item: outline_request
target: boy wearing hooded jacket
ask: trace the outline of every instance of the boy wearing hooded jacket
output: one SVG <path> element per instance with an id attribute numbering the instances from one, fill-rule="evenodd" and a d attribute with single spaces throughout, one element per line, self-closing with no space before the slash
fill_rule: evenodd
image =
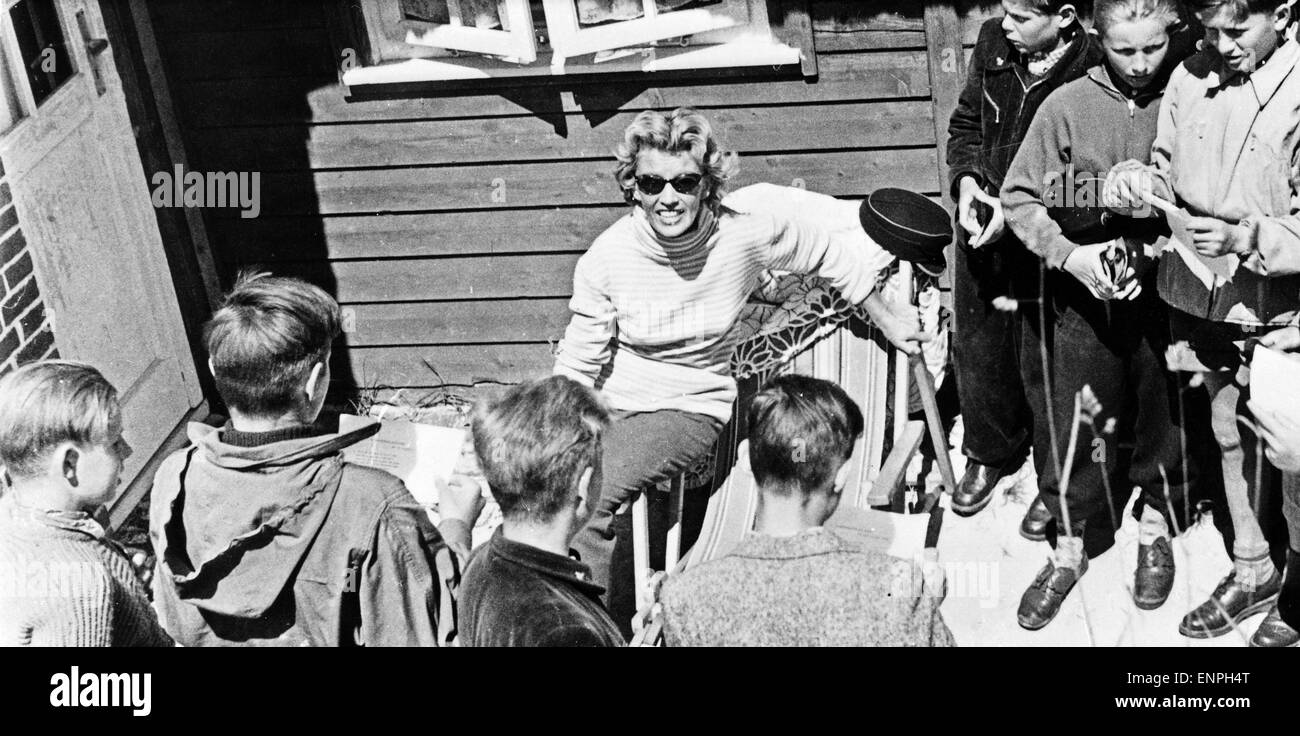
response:
<path id="1" fill-rule="evenodd" d="M 340 307 L 324 290 L 296 279 L 252 275 L 241 277 L 204 331 L 210 367 L 232 419 L 223 429 L 191 424 L 191 446 L 170 456 L 157 471 L 150 506 L 150 534 L 159 561 L 154 580 L 154 604 L 164 629 L 184 646 L 254 645 L 271 646 L 446 646 L 454 640 L 455 592 L 460 577 L 456 555 L 467 556 L 472 526 L 483 506 L 477 483 L 456 481 L 440 498 L 441 525 L 437 530 L 401 480 L 383 471 L 343 462 L 341 450 L 378 432 L 377 424 L 346 434 L 323 433 L 312 426 L 321 411 L 328 385 L 331 345 L 341 332 Z"/>

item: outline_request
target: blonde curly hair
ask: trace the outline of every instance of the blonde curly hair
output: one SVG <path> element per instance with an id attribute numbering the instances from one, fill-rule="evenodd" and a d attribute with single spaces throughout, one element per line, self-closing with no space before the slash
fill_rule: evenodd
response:
<path id="1" fill-rule="evenodd" d="M 667 114 L 650 110 L 640 113 L 625 130 L 623 140 L 615 151 L 617 162 L 615 177 L 628 203 L 634 202 L 636 167 L 641 150 L 656 150 L 671 154 L 689 153 L 699 165 L 704 178 L 703 187 L 703 204 L 716 214 L 726 190 L 726 184 L 736 173 L 738 166 L 736 153 L 722 150 L 708 120 L 694 108 L 682 107 Z"/>

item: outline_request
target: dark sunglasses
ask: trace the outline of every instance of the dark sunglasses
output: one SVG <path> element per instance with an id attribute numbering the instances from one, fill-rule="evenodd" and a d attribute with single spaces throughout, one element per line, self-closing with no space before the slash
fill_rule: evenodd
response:
<path id="1" fill-rule="evenodd" d="M 699 187 L 703 179 L 701 174 L 683 174 L 669 180 L 653 175 L 640 175 L 635 177 L 636 186 L 645 195 L 656 195 L 661 193 L 666 185 L 671 184 L 674 191 L 680 194 L 694 194 Z"/>

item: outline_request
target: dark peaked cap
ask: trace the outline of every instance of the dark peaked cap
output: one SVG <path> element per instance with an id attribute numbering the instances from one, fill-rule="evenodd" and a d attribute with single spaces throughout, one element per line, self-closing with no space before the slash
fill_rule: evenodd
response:
<path id="1" fill-rule="evenodd" d="M 943 253 L 945 247 L 952 242 L 954 233 L 948 213 L 942 206 L 915 192 L 897 188 L 882 188 L 874 191 L 862 202 L 859 212 L 860 222 L 865 232 L 878 244 L 899 259 L 911 262 L 930 275 L 937 276 L 946 268 L 946 262 Z"/>

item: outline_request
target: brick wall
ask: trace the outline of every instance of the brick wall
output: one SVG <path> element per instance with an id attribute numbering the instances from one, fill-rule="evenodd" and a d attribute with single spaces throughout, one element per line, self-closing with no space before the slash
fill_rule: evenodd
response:
<path id="1" fill-rule="evenodd" d="M 33 262 L 19 223 L 2 163 L 0 161 L 0 373 L 4 373 L 18 365 L 42 358 L 58 356 L 53 333 L 33 272 Z"/>

